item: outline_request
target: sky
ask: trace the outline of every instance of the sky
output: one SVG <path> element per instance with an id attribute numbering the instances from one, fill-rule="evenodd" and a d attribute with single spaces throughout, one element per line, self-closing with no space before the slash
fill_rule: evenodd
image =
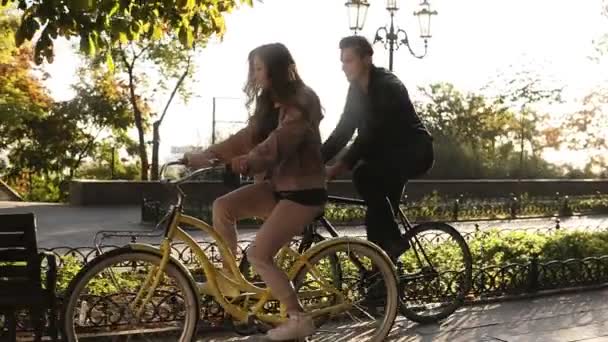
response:
<path id="1" fill-rule="evenodd" d="M 418 95 L 416 88 L 436 82 L 450 82 L 463 91 L 475 91 L 497 78 L 500 73 L 527 70 L 540 75 L 548 83 L 566 86 L 564 95 L 571 106 L 590 90 L 608 80 L 608 68 L 589 59 L 593 52 L 593 41 L 608 31 L 608 19 L 602 16 L 602 0 L 430 0 L 431 5 L 439 14 L 433 18 L 427 58 L 417 59 L 411 56 L 405 46 L 394 54 L 394 72 L 401 78 L 415 100 Z M 211 138 L 212 99 L 216 96 L 216 113 L 218 120 L 244 120 L 246 116 L 241 90 L 246 78 L 247 68 L 246 59 L 249 51 L 259 45 L 271 42 L 282 42 L 291 50 L 303 80 L 318 93 L 325 109 L 325 118 L 321 124 L 322 136 L 327 137 L 337 122 L 342 111 L 348 86 L 341 69 L 338 45 L 339 39 L 350 34 L 345 0 L 264 0 L 263 4 L 256 2 L 253 8 L 244 7 L 226 16 L 227 31 L 222 41 L 214 40 L 202 50 L 196 60 L 197 71 L 191 84 L 195 95 L 188 103 L 174 102 L 161 128 L 161 159 L 170 157 L 170 147 L 196 144 L 207 145 Z M 66 70 L 64 62 L 75 67 L 79 62 L 68 42 L 61 41 L 57 45 L 55 63 L 46 67 L 51 76 L 47 83 L 56 99 L 68 99 L 73 95 L 69 85 L 75 81 L 75 70 Z M 396 13 L 396 25 L 408 32 L 414 50 L 423 51 L 417 20 L 412 14 L 418 7 L 419 1 L 398 1 L 401 9 Z M 384 1 L 371 0 L 366 23 L 362 34 L 372 41 L 377 28 L 388 24 L 389 18 Z M 388 53 L 381 44 L 375 44 L 374 64 L 388 68 Z M 557 162 L 580 162 L 584 155 L 554 153 L 547 156 Z M 218 123 L 218 128 L 237 129 L 233 125 Z"/>

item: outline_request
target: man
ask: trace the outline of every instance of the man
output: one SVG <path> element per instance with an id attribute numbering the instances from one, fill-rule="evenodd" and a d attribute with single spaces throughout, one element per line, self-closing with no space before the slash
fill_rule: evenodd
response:
<path id="1" fill-rule="evenodd" d="M 403 190 L 408 179 L 419 177 L 430 169 L 434 161 L 432 138 L 417 114 L 405 87 L 397 77 L 386 69 L 377 67 L 372 62 L 373 50 L 371 45 L 363 36 L 350 36 L 340 40 L 341 58 L 344 72 L 350 84 L 344 111 L 338 124 L 321 149 L 326 163 L 339 153 L 357 129 L 357 137 L 346 153 L 331 166 L 327 166 L 327 178 L 331 179 L 353 169 L 353 184 L 368 206 L 365 221 L 368 239 L 383 248 L 394 261 L 410 246 L 401 235 L 397 224 L 394 219 L 394 212 L 398 207 Z"/>

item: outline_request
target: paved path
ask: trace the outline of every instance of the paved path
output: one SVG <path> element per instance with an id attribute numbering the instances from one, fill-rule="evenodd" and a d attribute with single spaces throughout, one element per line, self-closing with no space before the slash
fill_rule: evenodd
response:
<path id="1" fill-rule="evenodd" d="M 34 212 L 37 218 L 39 245 L 44 247 L 69 246 L 73 247 L 92 246 L 95 233 L 101 230 L 129 230 L 141 232 L 154 232 L 154 225 L 141 224 L 141 215 L 140 208 L 132 206 L 114 207 L 78 207 L 61 204 L 14 202 L 0 202 L 0 214 L 14 212 Z M 540 219 L 507 220 L 497 221 L 484 221 L 478 222 L 480 229 L 498 228 L 502 229 L 545 228 L 555 227 L 555 220 L 550 218 Z M 608 229 L 608 216 L 591 216 L 587 217 L 562 218 L 560 225 L 564 229 Z M 364 228 L 360 227 L 340 227 L 341 234 L 348 235 L 364 235 Z M 470 231 L 475 229 L 475 222 L 453 223 L 461 231 Z M 251 239 L 255 234 L 256 229 L 241 229 L 240 234 L 240 239 Z M 199 238 L 205 238 L 200 234 L 193 234 Z"/>
<path id="2" fill-rule="evenodd" d="M 440 325 L 421 326 L 407 321 L 404 317 L 399 317 L 387 341 L 412 342 L 424 342 L 428 341 L 441 342 L 552 342 L 608 342 L 608 289 L 571 295 L 553 296 L 524 301 L 516 301 L 467 307 L 461 309 Z M 202 337 L 199 341 L 264 341 L 262 336 L 241 337 L 233 334 L 218 334 Z"/>
<path id="3" fill-rule="evenodd" d="M 571 342 L 578 341 L 593 342 L 608 341 L 608 290 L 549 297 L 525 301 L 517 301 L 467 307 L 463 308 L 440 325 L 420 326 L 407 321 L 403 317 L 399 318 L 388 341 L 467 341 L 496 341 L 523 342 L 534 341 L 543 342 L 564 341 Z M 33 212 L 37 215 L 39 243 L 41 247 L 68 246 L 91 246 L 94 234 L 100 230 L 130 230 L 149 232 L 153 230 L 153 226 L 140 224 L 140 212 L 138 207 L 72 207 L 67 205 L 55 204 L 9 202 L 0 202 L 0 213 L 19 212 Z M 494 227 L 505 229 L 520 228 L 546 228 L 553 227 L 555 223 L 550 219 L 479 222 L 481 230 Z M 563 229 L 587 229 L 608 228 L 608 216 L 595 216 L 591 217 L 572 218 L 562 220 L 561 225 Z M 204 337 L 204 341 L 252 341 L 263 340 L 261 336 L 243 337 L 225 334 Z M 350 227 L 341 229 L 344 234 L 363 234 L 361 227 Z M 474 223 L 458 223 L 454 225 L 463 231 L 474 229 Z M 241 231 L 241 238 L 251 238 L 256 231 L 250 229 Z"/>

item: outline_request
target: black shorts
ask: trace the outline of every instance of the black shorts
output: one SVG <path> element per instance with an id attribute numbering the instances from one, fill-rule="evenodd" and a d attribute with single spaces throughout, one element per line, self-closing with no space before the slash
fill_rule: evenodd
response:
<path id="1" fill-rule="evenodd" d="M 323 188 L 316 188 L 314 189 L 309 189 L 289 191 L 282 191 L 274 192 L 274 195 L 277 202 L 281 200 L 289 200 L 305 206 L 319 206 L 324 205 L 327 201 L 327 190 Z"/>

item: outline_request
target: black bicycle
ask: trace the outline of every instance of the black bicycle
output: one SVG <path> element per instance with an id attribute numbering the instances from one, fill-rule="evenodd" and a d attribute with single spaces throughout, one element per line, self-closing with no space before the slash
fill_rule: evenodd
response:
<path id="1" fill-rule="evenodd" d="M 401 303 L 400 308 L 401 313 L 409 319 L 419 323 L 433 323 L 448 317 L 460 307 L 472 287 L 472 258 L 467 244 L 464 238 L 454 227 L 442 222 L 427 222 L 416 225 L 412 225 L 401 208 L 396 211 L 396 219 L 403 231 L 404 236 L 411 246 L 398 259 L 396 264 L 399 283 L 399 291 Z M 315 244 L 326 239 L 319 231 L 321 227 L 332 237 L 339 237 L 336 229 L 323 214 L 312 224 L 308 226 L 304 232 L 298 248 L 300 253 L 310 248 Z M 348 205 L 365 206 L 365 202 L 359 199 L 329 196 L 329 203 Z M 255 277 L 245 253 L 239 266 L 243 274 Z M 331 273 L 333 277 L 332 282 L 338 286 L 346 280 L 341 278 L 342 271 L 336 266 Z"/>

